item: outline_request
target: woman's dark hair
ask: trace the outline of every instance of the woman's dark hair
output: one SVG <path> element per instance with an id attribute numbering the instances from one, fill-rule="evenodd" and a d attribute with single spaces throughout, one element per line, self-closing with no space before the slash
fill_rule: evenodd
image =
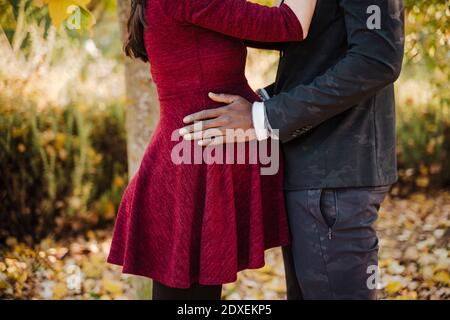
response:
<path id="1" fill-rule="evenodd" d="M 131 8 L 130 17 L 127 24 L 128 34 L 128 38 L 124 45 L 124 50 L 126 55 L 133 58 L 139 58 L 145 62 L 148 62 L 148 58 L 144 43 L 144 30 L 147 26 L 145 19 L 146 0 L 131 0 Z"/>

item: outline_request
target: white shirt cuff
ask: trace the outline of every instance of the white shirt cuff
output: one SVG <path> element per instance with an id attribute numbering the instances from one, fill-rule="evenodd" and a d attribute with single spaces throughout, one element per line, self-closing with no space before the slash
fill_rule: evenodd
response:
<path id="1" fill-rule="evenodd" d="M 252 118 L 253 124 L 256 134 L 257 140 L 260 141 L 268 139 L 270 135 L 269 128 L 266 127 L 266 122 L 265 107 L 263 102 L 255 102 L 252 107 Z"/>
<path id="2" fill-rule="evenodd" d="M 263 102 L 271 98 L 270 97 L 270 96 L 267 91 L 263 88 L 259 89 L 255 92 L 259 95 Z"/>

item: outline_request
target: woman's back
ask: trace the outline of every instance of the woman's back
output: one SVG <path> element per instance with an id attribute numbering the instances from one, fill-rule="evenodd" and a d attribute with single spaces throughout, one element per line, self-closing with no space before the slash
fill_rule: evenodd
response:
<path id="1" fill-rule="evenodd" d="M 244 95 L 248 99 L 254 100 L 258 98 L 250 88 L 245 77 L 245 66 L 247 50 L 242 40 L 209 30 L 199 26 L 178 21 L 172 16 L 168 16 L 161 2 L 171 0 L 154 0 L 148 2 L 146 14 L 147 27 L 144 34 L 146 50 L 150 61 L 152 77 L 157 89 L 162 109 L 166 106 L 165 102 L 177 100 L 185 109 L 185 115 L 209 107 L 217 105 L 207 97 L 208 92 L 227 92 Z M 182 126 L 181 118 L 177 126 Z M 166 110 L 161 110 L 163 115 Z"/>

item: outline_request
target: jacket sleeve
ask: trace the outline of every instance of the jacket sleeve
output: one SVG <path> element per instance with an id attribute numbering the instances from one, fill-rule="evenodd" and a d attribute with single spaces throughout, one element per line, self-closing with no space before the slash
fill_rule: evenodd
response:
<path id="1" fill-rule="evenodd" d="M 278 129 L 281 141 L 286 142 L 296 137 L 295 132 L 306 130 L 310 129 L 367 99 L 384 87 L 394 82 L 398 77 L 401 69 L 404 50 L 404 7 L 403 0 L 338 0 L 345 17 L 348 50 L 346 56 L 335 65 L 306 85 L 299 85 L 291 90 L 280 94 L 265 102 L 267 116 L 272 128 Z M 371 25 L 369 8 L 374 5 L 374 10 L 379 13 L 381 26 Z"/>
<path id="2" fill-rule="evenodd" d="M 279 7 L 269 7 L 249 2 L 246 0 L 165 0 L 161 1 L 167 15 L 173 17 L 180 22 L 192 24 L 237 38 L 245 40 L 268 42 L 299 41 L 303 40 L 303 29 L 296 15 L 288 5 L 283 4 Z"/>

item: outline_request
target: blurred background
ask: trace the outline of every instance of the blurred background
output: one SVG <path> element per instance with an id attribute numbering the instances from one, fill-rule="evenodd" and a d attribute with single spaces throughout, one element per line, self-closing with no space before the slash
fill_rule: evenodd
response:
<path id="1" fill-rule="evenodd" d="M 158 117 L 157 95 L 149 75 L 149 65 L 124 58 L 121 51 L 129 0 L 0 0 L 0 299 L 118 299 L 149 298 L 150 282 L 141 278 L 121 275 L 120 268 L 106 264 L 114 219 L 121 196 L 129 178 L 135 171 Z M 450 110 L 449 102 L 450 16 L 449 2 L 444 0 L 417 1 L 406 0 L 406 51 L 403 72 L 396 85 L 397 100 L 399 181 L 393 188 L 381 211 L 377 225 L 381 239 L 380 266 L 380 299 L 450 299 L 449 255 L 450 221 Z M 267 266 L 259 270 L 241 272 L 238 282 L 225 286 L 223 293 L 225 299 L 285 299 L 284 273 L 280 251 L 276 249 L 267 253 Z M 254 90 L 274 81 L 279 53 L 249 49 L 247 76 Z M 259 1 L 270 6 L 271 0 Z"/>

